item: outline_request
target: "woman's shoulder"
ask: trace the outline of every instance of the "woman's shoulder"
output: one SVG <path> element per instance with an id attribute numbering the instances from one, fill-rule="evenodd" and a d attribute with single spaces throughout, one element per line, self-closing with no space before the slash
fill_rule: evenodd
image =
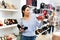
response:
<path id="1" fill-rule="evenodd" d="M 36 18 L 36 15 L 35 14 L 31 14 L 32 19 L 33 18 Z"/>
<path id="2" fill-rule="evenodd" d="M 36 20 L 37 20 L 36 16 L 37 15 L 33 14 L 31 15 L 31 19 Z"/>

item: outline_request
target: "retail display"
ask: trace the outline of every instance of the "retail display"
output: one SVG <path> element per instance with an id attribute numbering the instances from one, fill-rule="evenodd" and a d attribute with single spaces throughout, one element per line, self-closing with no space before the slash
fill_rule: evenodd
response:
<path id="1" fill-rule="evenodd" d="M 26 0 L 26 5 L 34 6 L 37 7 L 37 0 Z"/>
<path id="2" fill-rule="evenodd" d="M 16 19 L 5 19 L 4 22 L 6 25 L 17 24 L 18 23 Z"/>
<path id="3" fill-rule="evenodd" d="M 45 4 L 45 8 L 48 9 L 48 4 Z"/>
<path id="4" fill-rule="evenodd" d="M 5 9 L 3 8 L 8 9 L 16 9 L 15 5 L 14 5 L 11 3 L 4 2 L 6 1 L 4 0 L 1 2 L 0 3 L 0 8 Z"/>
<path id="5" fill-rule="evenodd" d="M 13 40 L 11 39 L 16 38 L 16 36 L 12 34 L 11 34 L 7 36 L 7 40 Z"/>
<path id="6" fill-rule="evenodd" d="M 0 24 L 0 26 L 3 26 L 3 24 Z"/>
<path id="7" fill-rule="evenodd" d="M 43 24 L 47 24 L 48 22 L 47 21 L 43 21 Z"/>
<path id="8" fill-rule="evenodd" d="M 5 1 L 3 0 L 2 2 L 2 6 L 4 6 L 4 8 L 7 8 Z"/>
<path id="9" fill-rule="evenodd" d="M 7 9 L 16 9 L 16 8 L 13 4 L 9 3 L 6 3 Z"/>
<path id="10" fill-rule="evenodd" d="M 50 4 L 41 3 L 40 5 L 40 9 L 53 9 L 52 5 Z"/>
<path id="11" fill-rule="evenodd" d="M 3 35 L 5 36 L 0 38 L 2 40 L 12 40 L 17 37 L 13 34 L 9 34 L 7 35 Z M 15 40 L 17 40 L 16 38 Z"/>
<path id="12" fill-rule="evenodd" d="M 55 10 L 58 12 L 59 12 L 59 9 Z"/>
<path id="13" fill-rule="evenodd" d="M 45 3 L 41 3 L 40 5 L 40 9 L 44 9 L 45 7 Z"/>
<path id="14" fill-rule="evenodd" d="M 48 27 L 49 29 L 48 25 L 44 25 L 48 23 L 49 23 L 47 19 L 43 19 L 42 22 L 42 23 L 44 26 L 40 29 L 36 30 L 36 34 L 39 35 L 40 32 L 42 35 L 46 35 L 47 33 L 47 31 L 44 31 L 48 29 L 49 31 Z"/>
<path id="15" fill-rule="evenodd" d="M 46 26 L 42 28 L 43 31 L 46 31 L 41 34 L 44 35 L 48 34 L 47 33 L 47 31 L 44 30 L 47 30 L 49 28 Z"/>
<path id="16" fill-rule="evenodd" d="M 1 20 L 0 21 L 0 26 L 3 26 L 3 24 Z"/>
<path id="17" fill-rule="evenodd" d="M 40 9 L 35 8 L 33 11 L 35 14 L 39 14 L 40 13 Z"/>
<path id="18" fill-rule="evenodd" d="M 47 31 L 44 31 L 48 29 L 48 28 L 49 27 L 46 26 L 42 27 L 42 28 L 35 31 L 35 34 L 38 35 L 41 33 L 41 35 L 46 35 L 47 33 Z"/>
<path id="19" fill-rule="evenodd" d="M 39 35 L 40 32 L 42 35 L 46 35 L 48 33 L 50 34 L 50 33 L 53 33 L 54 32 L 54 25 L 46 25 L 46 26 L 44 26 L 42 28 L 35 31 L 36 34 Z M 47 31 L 45 31 L 46 29 Z M 49 28 L 49 29 L 48 29 Z M 48 30 L 47 29 L 48 29 Z"/>
<path id="20" fill-rule="evenodd" d="M 40 35 L 38 34 L 44 31 L 41 29 L 39 29 L 35 31 L 35 34 Z"/>
<path id="21" fill-rule="evenodd" d="M 48 12 L 50 16 L 52 13 L 53 12 L 49 10 Z"/>
<path id="22" fill-rule="evenodd" d="M 32 6 L 37 6 L 37 0 L 32 0 Z"/>
<path id="23" fill-rule="evenodd" d="M 56 28 L 58 32 L 60 29 L 60 22 L 56 22 Z"/>
<path id="24" fill-rule="evenodd" d="M 47 10 L 44 10 L 43 13 L 44 16 L 48 15 L 47 14 Z"/>
<path id="25" fill-rule="evenodd" d="M 14 15 L 19 12 L 18 10 L 20 8 L 20 5 L 18 3 L 20 3 L 19 1 L 16 1 L 16 0 L 0 0 L 0 40 L 17 40 L 17 37 L 15 35 L 20 35 L 18 34 L 17 23 L 19 23 L 17 22 L 17 18 Z M 16 7 L 16 5 L 19 5 Z M 18 3 L 15 2 L 18 2 Z M 15 33 L 13 34 L 13 33 Z M 14 35 L 14 34 L 16 34 Z M 18 8 L 18 9 L 17 9 Z M 17 11 L 18 11 L 18 12 Z M 14 16 L 14 17 L 13 16 Z M 15 17 L 15 18 L 14 17 Z M 16 19 L 15 19 L 16 18 Z"/>
<path id="26" fill-rule="evenodd" d="M 54 32 L 54 25 L 53 16 L 50 17 L 50 20 L 48 20 L 49 17 L 47 16 L 49 15 L 45 16 L 44 20 L 42 17 L 42 16 L 38 19 L 41 20 L 41 17 L 43 19 L 42 21 L 44 26 L 39 30 L 36 30 L 36 34 L 39 35 L 40 32 L 42 35 L 46 35 L 48 32 L 49 34 Z M 44 25 L 48 23 L 49 23 L 48 25 Z M 45 31 L 46 30 L 48 31 Z"/>
<path id="27" fill-rule="evenodd" d="M 48 4 L 48 9 L 53 9 L 53 8 L 51 4 Z"/>
<path id="28" fill-rule="evenodd" d="M 39 20 L 43 20 L 43 16 L 38 16 L 37 19 Z"/>
<path id="29" fill-rule="evenodd" d="M 50 17 L 47 15 L 46 14 L 45 19 L 48 19 Z"/>
<path id="30" fill-rule="evenodd" d="M 26 5 L 28 5 L 32 6 L 32 0 L 26 0 Z"/>
<path id="31" fill-rule="evenodd" d="M 24 25 L 22 25 L 22 26 L 18 24 L 17 26 L 20 31 L 20 28 L 25 30 L 29 28 L 28 27 L 24 27 Z"/>
<path id="32" fill-rule="evenodd" d="M 43 21 L 43 25 L 49 23 L 48 16 L 45 16 L 44 20 Z"/>

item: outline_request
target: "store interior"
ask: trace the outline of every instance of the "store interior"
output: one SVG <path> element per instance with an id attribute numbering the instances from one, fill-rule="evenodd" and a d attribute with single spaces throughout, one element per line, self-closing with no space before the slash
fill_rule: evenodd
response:
<path id="1" fill-rule="evenodd" d="M 17 26 L 20 21 L 20 20 L 22 17 L 21 7 L 24 5 L 28 5 L 30 8 L 31 13 L 35 15 L 36 15 L 37 19 L 40 20 L 40 19 L 44 21 L 42 21 L 43 23 L 43 25 L 39 28 L 37 28 L 35 32 L 37 37 L 36 36 L 36 40 L 60 40 L 60 18 L 59 20 L 60 16 L 60 0 L 0 0 L 0 40 L 20 40 L 20 36 L 21 34 Z M 41 17 L 45 16 L 44 17 L 44 18 Z M 39 22 L 39 21 L 38 20 L 38 22 Z"/>

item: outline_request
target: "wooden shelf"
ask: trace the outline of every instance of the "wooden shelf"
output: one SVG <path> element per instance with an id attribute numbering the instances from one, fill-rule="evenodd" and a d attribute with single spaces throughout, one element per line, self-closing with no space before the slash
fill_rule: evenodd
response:
<path id="1" fill-rule="evenodd" d="M 13 25 L 1 26 L 0 25 L 0 29 L 3 29 L 12 27 L 16 27 L 18 25 L 16 24 L 11 24 Z"/>
<path id="2" fill-rule="evenodd" d="M 0 9 L 0 11 L 13 11 L 14 12 L 19 10 L 11 9 Z"/>

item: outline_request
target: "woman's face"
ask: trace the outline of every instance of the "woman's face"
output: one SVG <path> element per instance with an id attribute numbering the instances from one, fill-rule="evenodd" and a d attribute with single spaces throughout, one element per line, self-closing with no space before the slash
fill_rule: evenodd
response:
<path id="1" fill-rule="evenodd" d="M 24 14 L 25 15 L 29 15 L 30 14 L 30 10 L 28 6 L 25 10 L 24 12 L 23 10 Z"/>

